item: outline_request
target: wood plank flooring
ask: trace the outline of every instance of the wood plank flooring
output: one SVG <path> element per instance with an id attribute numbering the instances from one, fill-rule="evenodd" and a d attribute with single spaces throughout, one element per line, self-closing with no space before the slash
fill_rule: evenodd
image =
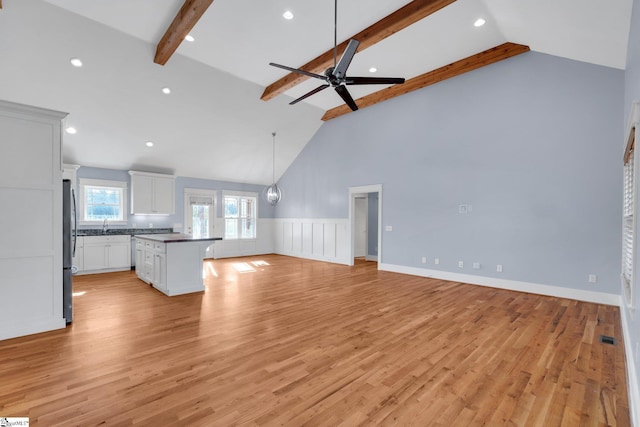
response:
<path id="1" fill-rule="evenodd" d="M 376 264 L 362 261 L 352 267 L 273 255 L 205 262 L 207 292 L 167 298 L 127 272 L 74 277 L 75 322 L 67 329 L 0 342 L 0 416 L 30 416 L 31 426 L 158 425 L 201 426 L 410 426 L 516 425 L 521 426 L 630 426 L 619 308 L 378 271 Z M 598 342 L 601 333 L 618 339 L 616 347 Z"/>

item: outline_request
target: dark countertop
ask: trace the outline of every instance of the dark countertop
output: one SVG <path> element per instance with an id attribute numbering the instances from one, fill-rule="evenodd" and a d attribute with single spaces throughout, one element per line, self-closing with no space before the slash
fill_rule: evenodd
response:
<path id="1" fill-rule="evenodd" d="M 77 229 L 77 236 L 98 236 L 121 235 L 128 235 L 132 236 L 136 235 L 155 234 L 164 234 L 173 233 L 173 228 L 126 228 L 128 229 L 120 228 L 109 229 L 103 233 L 102 229 Z"/>
<path id="2" fill-rule="evenodd" d="M 190 235 L 178 233 L 172 233 L 170 234 L 162 234 L 140 235 L 135 235 L 134 237 L 142 239 L 150 240 L 158 242 L 166 243 L 187 242 L 212 241 L 222 240 L 222 237 L 199 238 L 195 238 Z"/>

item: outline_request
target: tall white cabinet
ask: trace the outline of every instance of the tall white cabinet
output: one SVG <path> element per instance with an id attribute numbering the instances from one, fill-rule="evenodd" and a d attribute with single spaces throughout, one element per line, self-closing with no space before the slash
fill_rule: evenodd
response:
<path id="1" fill-rule="evenodd" d="M 0 101 L 0 207 L 0 227 L 2 234 L 0 241 L 0 300 L 2 308 L 0 319 L 0 340 L 66 327 L 62 309 L 62 164 L 61 158 L 62 120 L 67 114 L 59 112 L 4 101 Z"/>

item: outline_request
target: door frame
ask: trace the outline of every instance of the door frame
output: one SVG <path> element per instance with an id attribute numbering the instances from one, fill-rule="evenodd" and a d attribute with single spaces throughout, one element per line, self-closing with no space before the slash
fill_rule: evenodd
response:
<path id="1" fill-rule="evenodd" d="M 378 193 L 378 246 L 378 270 L 382 262 L 382 184 L 373 184 L 375 185 L 357 186 L 349 187 L 349 208 L 348 235 L 350 236 L 349 255 L 349 265 L 354 266 L 355 240 L 355 198 L 362 193 Z"/>
<path id="2" fill-rule="evenodd" d="M 217 218 L 217 194 L 216 190 L 203 189 L 189 188 L 184 188 L 184 206 L 183 226 L 183 230 L 184 234 L 188 234 L 188 218 L 190 213 L 189 196 L 193 195 L 198 196 L 212 197 L 213 201 L 212 209 L 211 228 L 212 233 L 214 232 Z"/>

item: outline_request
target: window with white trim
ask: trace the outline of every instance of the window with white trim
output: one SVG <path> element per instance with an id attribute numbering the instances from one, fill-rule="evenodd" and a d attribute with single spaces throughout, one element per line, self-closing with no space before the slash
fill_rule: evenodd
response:
<path id="1" fill-rule="evenodd" d="M 80 179 L 79 210 L 79 223 L 85 225 L 90 225 L 103 224 L 105 220 L 111 224 L 127 225 L 127 212 L 126 195 L 127 183 L 120 181 L 101 180 L 89 179 Z"/>
<path id="2" fill-rule="evenodd" d="M 622 259 L 621 278 L 624 296 L 627 303 L 630 307 L 633 307 L 634 301 L 634 294 L 635 280 L 634 275 L 636 240 L 635 232 L 636 228 L 636 205 L 635 200 L 637 176 L 635 153 L 635 139 L 637 130 L 636 128 L 638 120 L 633 118 L 640 115 L 640 110 L 635 103 L 630 119 L 627 143 L 624 155 L 623 200 L 622 248 Z"/>
<path id="3" fill-rule="evenodd" d="M 256 232 L 257 206 L 257 193 L 224 193 L 223 195 L 225 226 L 225 240 L 246 239 L 255 239 L 257 235 Z"/>

